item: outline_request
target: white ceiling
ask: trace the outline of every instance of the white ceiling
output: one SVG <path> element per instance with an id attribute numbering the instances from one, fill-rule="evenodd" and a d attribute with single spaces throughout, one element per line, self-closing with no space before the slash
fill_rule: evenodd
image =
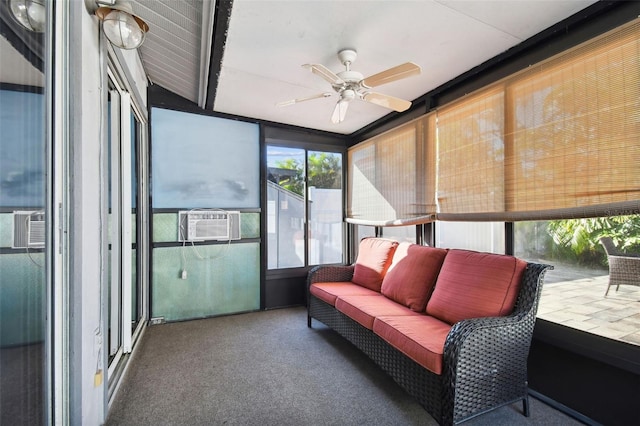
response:
<path id="1" fill-rule="evenodd" d="M 335 125 L 329 120 L 338 96 L 313 100 L 286 107 L 276 107 L 277 102 L 332 91 L 329 83 L 300 66 L 306 63 L 321 63 L 336 73 L 344 69 L 337 57 L 338 50 L 349 48 L 357 50 L 359 56 L 351 68 L 367 76 L 411 60 L 422 67 L 421 75 L 377 87 L 376 91 L 409 100 L 413 100 L 592 4 L 594 0 L 444 0 L 384 1 L 363 0 L 341 1 L 336 0 L 306 1 L 235 0 L 232 7 L 213 109 L 218 112 L 344 134 L 350 134 L 390 113 L 388 109 L 361 101 L 352 102 L 344 122 Z M 149 23 L 151 30 L 141 50 L 141 56 L 151 81 L 193 102 L 204 105 L 202 98 L 207 89 L 203 74 L 208 68 L 212 16 L 215 0 L 160 1 L 134 0 L 134 10 Z"/>

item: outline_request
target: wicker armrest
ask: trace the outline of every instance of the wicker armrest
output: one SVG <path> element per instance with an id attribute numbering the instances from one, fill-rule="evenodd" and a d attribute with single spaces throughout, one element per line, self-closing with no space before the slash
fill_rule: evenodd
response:
<path id="1" fill-rule="evenodd" d="M 479 318 L 461 321 L 454 326 L 447 337 L 443 359 L 443 407 L 450 407 L 442 410 L 447 415 L 453 416 L 444 423 L 456 423 L 483 411 L 487 407 L 495 407 L 518 400 L 527 394 L 527 361 L 533 328 L 533 321 L 528 321 L 520 315 L 515 316 Z M 528 415 L 528 406 L 525 402 L 525 415 Z"/>
<path id="2" fill-rule="evenodd" d="M 527 360 L 532 338 L 536 312 L 544 275 L 551 266 L 529 263 L 525 272 L 514 311 L 510 316 L 477 318 L 460 321 L 453 326 L 446 338 L 443 357 L 444 404 L 456 408 L 445 412 L 453 412 L 453 422 L 462 419 L 482 410 L 482 407 L 496 406 L 516 400 L 527 393 Z"/>
<path id="3" fill-rule="evenodd" d="M 307 287 L 316 282 L 332 282 L 351 281 L 354 273 L 355 265 L 321 265 L 313 268 L 309 271 L 307 279 Z"/>
<path id="4" fill-rule="evenodd" d="M 481 352 L 486 352 L 488 347 L 493 347 L 497 352 L 502 345 L 508 351 L 525 340 L 532 333 L 533 327 L 522 326 L 524 322 L 522 316 L 495 317 L 477 318 L 460 321 L 453 326 L 446 339 L 444 350 L 444 365 L 457 365 L 463 356 L 474 356 Z M 530 342 L 526 342 L 527 348 Z"/>

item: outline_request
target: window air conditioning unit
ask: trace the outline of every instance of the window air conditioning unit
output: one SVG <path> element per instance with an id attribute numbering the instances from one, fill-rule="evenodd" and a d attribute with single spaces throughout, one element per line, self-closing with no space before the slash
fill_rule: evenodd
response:
<path id="1" fill-rule="evenodd" d="M 43 211 L 13 211 L 13 237 L 12 248 L 43 248 L 45 244 L 45 215 Z"/>
<path id="2" fill-rule="evenodd" d="M 197 241 L 215 240 L 222 241 L 240 239 L 240 211 L 196 210 L 194 211 L 179 211 L 178 237 L 179 241 L 188 241 L 192 242 Z"/>

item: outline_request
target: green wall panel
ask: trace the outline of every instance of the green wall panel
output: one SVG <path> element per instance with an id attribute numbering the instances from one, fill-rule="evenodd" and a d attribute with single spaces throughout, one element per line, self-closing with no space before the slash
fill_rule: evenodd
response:
<path id="1" fill-rule="evenodd" d="M 41 251 L 32 253 L 0 254 L 0 347 L 19 345 L 44 341 L 44 304 L 46 289 L 45 282 L 44 255 Z"/>
<path id="2" fill-rule="evenodd" d="M 13 240 L 13 213 L 0 213 L 0 247 L 11 247 Z"/>
<path id="3" fill-rule="evenodd" d="M 196 245 L 197 253 L 191 245 L 180 247 L 153 248 L 152 281 L 152 302 L 151 313 L 152 317 L 163 317 L 168 321 L 182 320 L 256 310 L 260 309 L 260 251 L 258 243 L 241 243 L 237 244 Z M 183 266 L 187 273 L 187 279 L 181 279 L 180 275 Z"/>
<path id="4" fill-rule="evenodd" d="M 152 242 L 173 242 L 178 241 L 178 213 L 153 213 L 153 231 Z"/>
<path id="5" fill-rule="evenodd" d="M 260 238 L 260 213 L 241 213 L 241 238 Z"/>

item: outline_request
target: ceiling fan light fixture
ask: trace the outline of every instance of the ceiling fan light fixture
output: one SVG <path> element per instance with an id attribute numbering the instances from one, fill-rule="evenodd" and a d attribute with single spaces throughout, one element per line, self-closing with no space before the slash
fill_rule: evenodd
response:
<path id="1" fill-rule="evenodd" d="M 149 28 L 145 21 L 133 14 L 133 11 L 128 1 L 118 0 L 115 5 L 99 7 L 94 14 L 103 22 L 103 30 L 106 36 L 113 45 L 122 49 L 128 50 L 137 48 L 143 43 Z"/>
<path id="2" fill-rule="evenodd" d="M 13 16 L 16 21 L 25 28 L 30 31 L 39 33 L 44 32 L 46 24 L 46 9 L 44 0 L 10 0 L 10 9 Z"/>
<path id="3" fill-rule="evenodd" d="M 341 92 L 341 101 L 349 102 L 354 99 L 356 98 L 356 91 L 351 89 L 346 89 Z"/>

